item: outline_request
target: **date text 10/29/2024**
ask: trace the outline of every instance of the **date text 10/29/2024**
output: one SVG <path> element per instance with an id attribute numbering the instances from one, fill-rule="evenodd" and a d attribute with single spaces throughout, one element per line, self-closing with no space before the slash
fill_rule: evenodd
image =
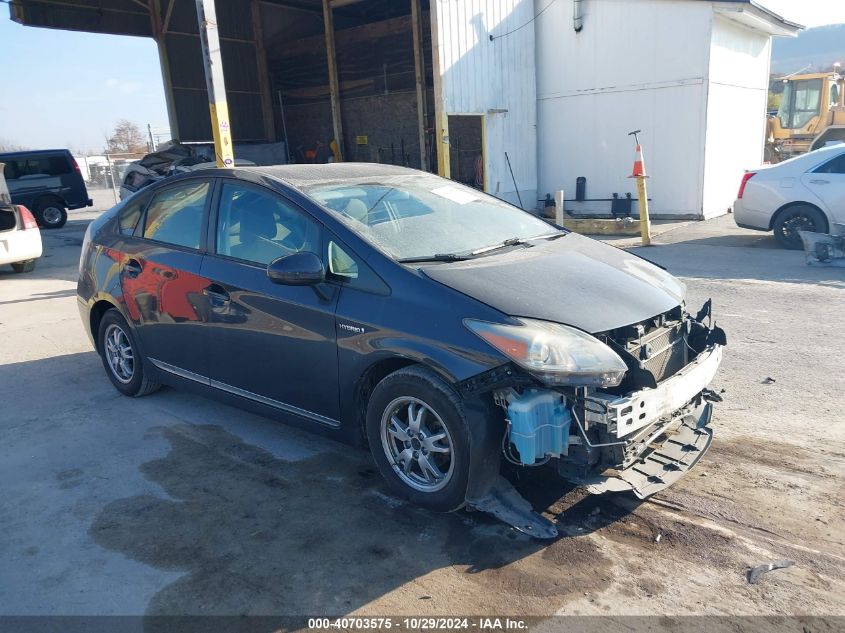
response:
<path id="1" fill-rule="evenodd" d="M 482 631 L 510 630 L 515 631 L 527 630 L 529 626 L 526 620 L 517 618 L 479 617 L 474 618 L 460 617 L 402 617 L 398 618 L 384 617 L 343 617 L 339 618 L 312 618 L 308 620 L 308 629 L 316 631 L 341 630 L 373 630 L 450 631 L 477 630 Z"/>

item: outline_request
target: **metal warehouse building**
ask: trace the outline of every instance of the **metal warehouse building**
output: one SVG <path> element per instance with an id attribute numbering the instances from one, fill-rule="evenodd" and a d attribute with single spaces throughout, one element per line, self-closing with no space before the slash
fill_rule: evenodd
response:
<path id="1" fill-rule="evenodd" d="M 634 148 L 626 132 L 641 128 L 650 175 L 653 215 L 706 218 L 727 211 L 743 170 L 761 162 L 771 36 L 796 34 L 799 28 L 750 1 L 657 0 L 215 0 L 234 142 L 267 142 L 287 139 L 295 157 L 318 141 L 340 138 L 342 159 L 406 164 L 449 175 L 530 209 L 546 194 L 563 188 L 571 198 L 577 177 L 586 179 L 586 201 L 566 204 L 575 212 L 608 213 L 613 192 L 623 196 L 634 189 L 628 176 Z M 211 132 L 195 0 L 18 0 L 10 6 L 12 19 L 24 25 L 154 38 L 158 45 L 172 134 L 183 141 L 209 141 Z"/>

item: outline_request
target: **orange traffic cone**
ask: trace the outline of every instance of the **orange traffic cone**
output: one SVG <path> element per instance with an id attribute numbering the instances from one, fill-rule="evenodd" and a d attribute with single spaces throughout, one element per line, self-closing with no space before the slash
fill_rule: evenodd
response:
<path id="1" fill-rule="evenodd" d="M 636 156 L 633 168 L 632 173 L 628 178 L 636 178 L 641 177 L 646 178 L 648 177 L 645 172 L 644 164 L 641 146 L 638 143 L 635 150 L 636 152 Z"/>

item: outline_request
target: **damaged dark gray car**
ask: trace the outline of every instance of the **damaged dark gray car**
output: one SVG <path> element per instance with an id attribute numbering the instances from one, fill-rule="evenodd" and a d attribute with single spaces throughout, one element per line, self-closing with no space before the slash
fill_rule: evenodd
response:
<path id="1" fill-rule="evenodd" d="M 394 492 L 438 512 L 468 506 L 491 514 L 540 539 L 556 536 L 554 524 L 536 513 L 501 474 L 503 463 L 542 468 L 596 492 L 630 490 L 642 499 L 673 483 L 695 465 L 710 446 L 712 403 L 720 398 L 707 389 L 721 362 L 725 333 L 713 324 L 710 302 L 693 314 L 684 306 L 684 286 L 661 268 L 637 256 L 566 231 L 485 194 L 426 173 L 380 165 L 332 164 L 198 171 L 155 184 L 106 213 L 89 227 L 83 248 L 78 289 L 81 316 L 114 386 L 128 396 L 145 395 L 163 383 L 189 389 L 350 442 L 367 444 L 379 469 Z"/>

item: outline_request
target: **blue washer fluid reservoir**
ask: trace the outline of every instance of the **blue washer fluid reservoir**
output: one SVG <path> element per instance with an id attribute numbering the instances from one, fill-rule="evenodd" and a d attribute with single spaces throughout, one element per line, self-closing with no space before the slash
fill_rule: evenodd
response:
<path id="1" fill-rule="evenodd" d="M 510 442 L 516 447 L 522 464 L 531 465 L 547 456 L 557 457 L 568 454 L 569 436 L 571 414 L 562 396 L 552 391 L 540 390 L 530 390 L 509 400 L 508 413 L 510 424 Z"/>

